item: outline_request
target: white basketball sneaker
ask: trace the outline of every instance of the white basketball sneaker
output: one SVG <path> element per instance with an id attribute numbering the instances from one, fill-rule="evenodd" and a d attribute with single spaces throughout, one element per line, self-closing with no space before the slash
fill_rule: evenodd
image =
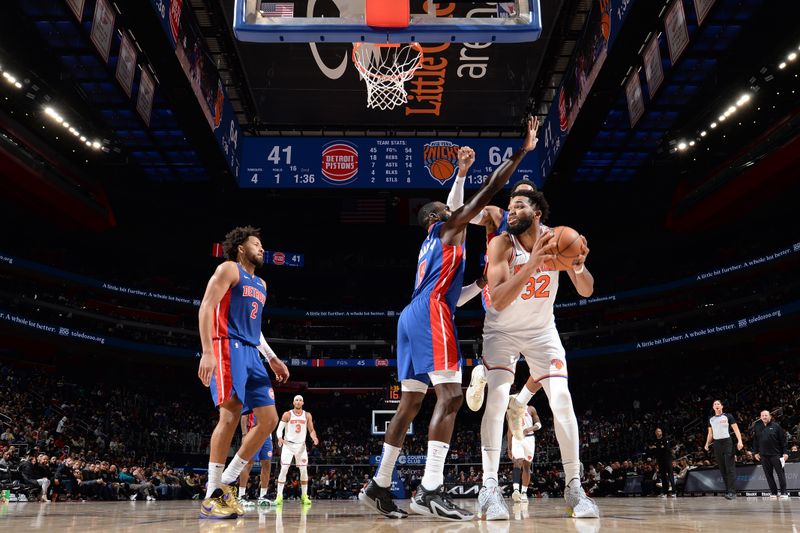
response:
<path id="1" fill-rule="evenodd" d="M 517 401 L 516 396 L 510 396 L 506 413 L 507 422 L 514 438 L 521 441 L 525 439 L 523 424 L 523 418 L 527 406 Z"/>
<path id="2" fill-rule="evenodd" d="M 568 511 L 573 518 L 600 518 L 599 509 L 593 500 L 586 495 L 582 487 L 578 478 L 574 478 L 568 484 L 564 492 L 564 496 L 568 507 Z"/>
<path id="3" fill-rule="evenodd" d="M 485 521 L 496 520 L 509 520 L 509 511 L 503 497 L 502 492 L 499 486 L 491 487 L 484 486 L 480 490 L 478 497 L 479 509 L 480 514 Z"/>
<path id="4" fill-rule="evenodd" d="M 470 383 L 466 392 L 466 402 L 470 410 L 477 411 L 481 408 L 484 400 L 484 392 L 487 381 L 485 367 L 481 364 L 474 367 L 471 376 Z"/>

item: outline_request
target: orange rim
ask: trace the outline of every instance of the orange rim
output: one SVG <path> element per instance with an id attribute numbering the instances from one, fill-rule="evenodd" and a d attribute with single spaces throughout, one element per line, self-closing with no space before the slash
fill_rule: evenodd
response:
<path id="1" fill-rule="evenodd" d="M 358 71 L 364 75 L 371 78 L 381 80 L 396 80 L 405 77 L 405 75 L 396 75 L 392 76 L 373 73 L 360 63 L 357 57 L 357 52 L 365 43 L 380 48 L 399 48 L 401 45 L 397 43 L 372 43 L 358 42 L 353 44 L 352 60 Z M 418 69 L 424 54 L 421 46 L 418 42 L 414 42 L 407 45 L 416 50 L 419 55 L 411 71 L 412 72 Z"/>

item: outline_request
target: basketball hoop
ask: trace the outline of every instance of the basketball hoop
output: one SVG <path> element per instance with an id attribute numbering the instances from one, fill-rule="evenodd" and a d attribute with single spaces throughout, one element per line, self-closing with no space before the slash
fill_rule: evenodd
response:
<path id="1" fill-rule="evenodd" d="M 423 56 L 423 51 L 419 43 L 399 44 L 383 44 L 359 42 L 353 44 L 352 60 L 367 86 L 367 107 L 374 109 L 389 110 L 407 102 L 407 94 L 404 84 L 411 79 L 415 71 L 420 67 Z"/>

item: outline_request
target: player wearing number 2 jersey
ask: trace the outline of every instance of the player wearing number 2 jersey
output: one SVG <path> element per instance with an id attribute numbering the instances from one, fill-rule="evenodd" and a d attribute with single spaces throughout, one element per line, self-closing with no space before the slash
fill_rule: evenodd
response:
<path id="1" fill-rule="evenodd" d="M 199 323 L 202 351 L 198 374 L 203 384 L 210 387 L 212 399 L 219 410 L 219 420 L 211 438 L 207 493 L 201 505 L 200 518 L 234 518 L 245 512 L 236 498 L 236 489 L 228 485 L 237 479 L 243 468 L 263 444 L 277 423 L 277 413 L 274 406 L 274 395 L 269 377 L 259 355 L 261 316 L 267 294 L 265 282 L 255 274 L 256 267 L 263 265 L 264 252 L 257 229 L 248 226 L 234 229 L 226 235 L 223 249 L 228 260 L 219 266 L 209 281 L 199 312 Z M 241 446 L 228 467 L 224 469 L 225 463 L 234 433 L 239 423 L 243 407 L 245 412 L 254 412 L 259 422 L 243 439 Z M 273 355 L 269 363 L 279 382 L 289 377 L 287 367 Z"/>

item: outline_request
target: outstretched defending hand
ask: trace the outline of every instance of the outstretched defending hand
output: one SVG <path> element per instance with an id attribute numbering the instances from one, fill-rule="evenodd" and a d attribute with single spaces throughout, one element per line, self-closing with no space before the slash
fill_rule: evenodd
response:
<path id="1" fill-rule="evenodd" d="M 538 117 L 528 117 L 527 131 L 522 147 L 526 152 L 532 151 L 536 146 L 538 141 L 537 135 L 539 126 L 540 125 Z"/>
<path id="2" fill-rule="evenodd" d="M 288 381 L 289 376 L 289 372 L 288 368 L 283 361 L 276 357 L 269 361 L 270 368 L 272 369 L 275 374 L 275 379 L 276 383 L 282 383 Z"/>
<path id="3" fill-rule="evenodd" d="M 458 167 L 461 174 L 465 174 L 471 167 L 475 160 L 475 153 L 473 149 L 467 146 L 464 146 L 459 149 L 458 154 Z"/>

